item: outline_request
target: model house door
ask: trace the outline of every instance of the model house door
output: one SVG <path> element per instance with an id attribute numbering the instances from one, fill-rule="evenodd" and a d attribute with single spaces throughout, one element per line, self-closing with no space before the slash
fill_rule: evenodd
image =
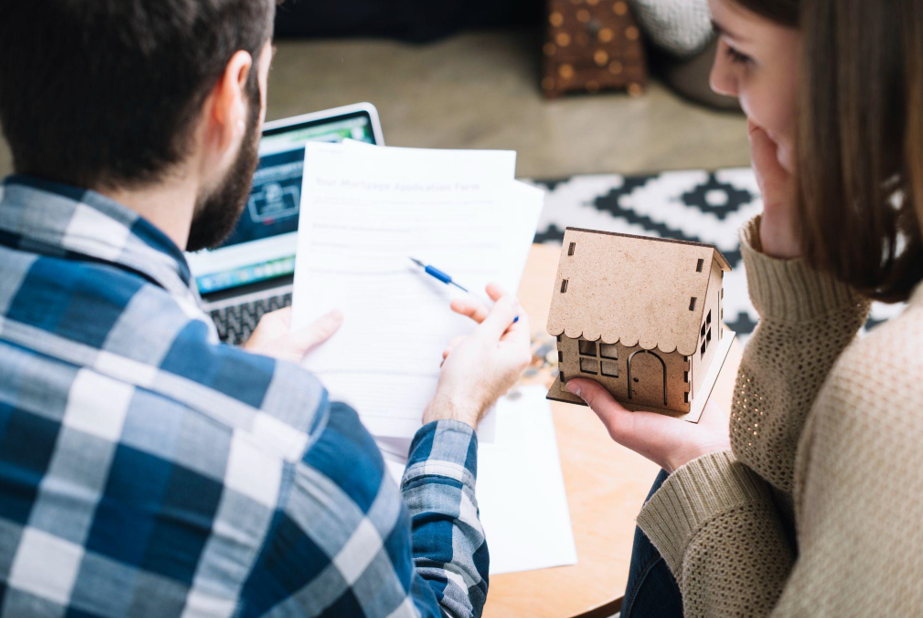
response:
<path id="1" fill-rule="evenodd" d="M 663 407 L 667 405 L 666 379 L 666 364 L 655 352 L 642 350 L 630 355 L 628 363 L 629 397 L 632 404 L 639 405 L 648 405 L 658 407 Z"/>

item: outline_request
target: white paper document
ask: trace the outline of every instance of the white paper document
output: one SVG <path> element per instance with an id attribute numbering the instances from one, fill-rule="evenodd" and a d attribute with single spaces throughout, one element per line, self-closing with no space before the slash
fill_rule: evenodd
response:
<path id="1" fill-rule="evenodd" d="M 515 153 L 500 151 L 440 151 L 311 143 L 307 144 L 293 298 L 293 328 L 302 328 L 334 308 L 345 314 L 343 327 L 331 340 L 307 356 L 305 366 L 319 377 L 334 397 L 353 405 L 374 437 L 409 440 L 420 426 L 423 410 L 435 392 L 443 350 L 454 337 L 470 333 L 475 324 L 449 310 L 450 299 L 458 294 L 411 263 L 411 256 L 451 274 L 454 279 L 480 295 L 489 281 L 516 292 L 543 202 L 543 191 L 514 181 Z"/>
<path id="2" fill-rule="evenodd" d="M 497 406 L 496 441 L 491 444 L 479 443 L 477 491 L 477 500 L 490 554 L 490 575 L 577 564 L 577 557 L 550 406 L 546 399 L 547 389 L 541 386 L 519 388 L 520 399 L 502 398 Z M 388 469 L 399 484 L 405 465 L 392 457 L 386 457 Z"/>

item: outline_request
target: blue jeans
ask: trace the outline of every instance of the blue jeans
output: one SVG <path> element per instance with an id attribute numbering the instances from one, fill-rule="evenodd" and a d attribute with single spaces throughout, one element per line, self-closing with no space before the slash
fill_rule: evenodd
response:
<path id="1" fill-rule="evenodd" d="M 678 585 L 663 558 L 640 529 L 636 528 L 632 552 L 628 582 L 622 609 L 622 618 L 681 618 L 683 614 L 682 597 Z M 660 472 L 648 496 L 648 500 L 657 491 L 669 475 L 664 471 Z"/>

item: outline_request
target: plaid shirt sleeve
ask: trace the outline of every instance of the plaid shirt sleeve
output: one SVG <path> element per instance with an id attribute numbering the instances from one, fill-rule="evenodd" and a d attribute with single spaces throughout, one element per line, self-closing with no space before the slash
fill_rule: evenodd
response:
<path id="1" fill-rule="evenodd" d="M 402 484 L 403 498 L 390 479 L 376 445 L 351 408 L 336 401 L 327 407 L 322 431 L 293 472 L 292 481 L 274 525 L 274 531 L 243 592 L 253 615 L 316 615 L 322 606 L 324 616 L 480 616 L 487 593 L 488 552 L 474 499 L 477 442 L 473 429 L 455 421 L 440 421 L 421 428 L 412 445 L 410 462 Z"/>
<path id="2" fill-rule="evenodd" d="M 429 585 L 446 614 L 453 616 L 480 615 L 486 600 L 488 585 L 489 556 L 486 542 L 479 518 L 475 493 L 477 453 L 477 438 L 471 427 L 460 422 L 443 420 L 427 425 L 418 432 L 412 444 L 408 463 L 401 485 L 404 498 L 410 511 L 413 534 L 413 554 L 418 575 Z"/>

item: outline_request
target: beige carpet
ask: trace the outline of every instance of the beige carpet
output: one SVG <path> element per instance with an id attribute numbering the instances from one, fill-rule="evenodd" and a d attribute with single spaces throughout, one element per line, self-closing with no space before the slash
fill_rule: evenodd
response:
<path id="1" fill-rule="evenodd" d="M 502 148 L 519 151 L 519 176 L 554 179 L 580 173 L 632 173 L 692 168 L 712 169 L 748 165 L 749 159 L 744 119 L 741 115 L 709 111 L 682 100 L 655 83 L 643 97 L 635 99 L 619 94 L 567 97 L 548 103 L 539 94 L 540 41 L 530 33 L 468 33 L 430 46 L 414 46 L 381 40 L 280 41 L 270 83 L 268 118 L 273 119 L 360 101 L 371 101 L 379 107 L 388 144 L 419 147 Z M 0 144 L 0 177 L 10 173 L 12 166 L 6 144 Z"/>

